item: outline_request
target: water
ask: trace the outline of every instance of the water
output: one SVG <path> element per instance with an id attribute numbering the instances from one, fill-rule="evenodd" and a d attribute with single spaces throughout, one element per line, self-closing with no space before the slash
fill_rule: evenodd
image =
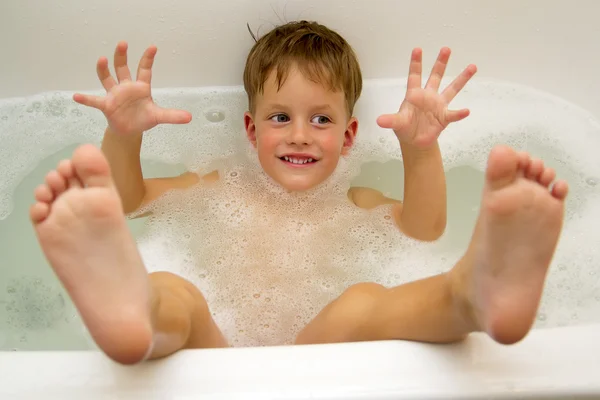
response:
<path id="1" fill-rule="evenodd" d="M 447 175 L 448 199 L 448 230 L 437 243 L 396 254 L 398 249 L 374 249 L 370 237 L 360 238 L 372 252 L 370 260 L 418 260 L 415 267 L 401 265 L 394 274 L 381 278 L 395 284 L 449 269 L 469 242 L 478 211 L 486 156 L 493 143 L 507 143 L 540 157 L 571 185 L 564 233 L 551 269 L 536 324 L 536 328 L 600 322 L 600 289 L 598 269 L 600 259 L 594 240 L 600 233 L 592 221 L 600 221 L 599 188 L 600 166 L 594 153 L 600 141 L 599 125 L 588 114 L 562 101 L 522 87 L 489 82 L 469 86 L 467 93 L 458 97 L 454 108 L 469 106 L 473 114 L 465 121 L 450 127 L 440 138 Z M 4 170 L 0 182 L 0 266 L 0 350 L 85 349 L 94 347 L 72 304 L 44 259 L 27 218 L 33 190 L 60 159 L 69 157 L 78 142 L 99 143 L 105 124 L 102 115 L 73 104 L 66 95 L 59 93 L 0 102 L 0 139 L 4 142 L 0 152 Z M 156 92 L 159 103 L 166 107 L 180 107 L 193 111 L 193 123 L 183 127 L 161 127 L 146 135 L 143 152 L 145 176 L 174 176 L 188 169 L 205 172 L 222 167 L 222 160 L 247 149 L 242 127 L 243 93 L 238 89 L 211 89 Z M 353 152 L 354 164 L 359 173 L 353 180 L 353 185 L 373 187 L 394 198 L 402 199 L 403 171 L 393 133 L 377 131 L 374 122 L 376 115 L 395 109 L 404 90 L 399 82 L 372 82 L 367 85 L 357 111 L 361 123 L 358 148 Z M 143 219 L 128 221 L 137 239 L 145 238 L 145 247 L 152 243 Z M 254 290 L 249 296 L 256 302 L 273 303 L 276 298 Z M 320 276 L 313 283 L 332 295 L 333 283 Z M 145 252 L 145 258 L 160 257 L 158 246 Z M 243 171 L 232 171 L 228 179 L 238 179 Z M 238 339 L 252 326 L 236 329 Z M 265 322 L 259 329 L 270 330 L 273 324 Z M 295 321 L 294 330 L 302 327 L 301 321 Z M 203 272 L 197 279 L 207 279 Z"/>
<path id="2" fill-rule="evenodd" d="M 60 160 L 70 157 L 76 145 L 68 147 L 42 160 L 19 184 L 14 193 L 14 209 L 8 217 L 0 222 L 0 252 L 1 256 L 0 279 L 0 350 L 53 350 L 58 349 L 83 350 L 95 347 L 72 303 L 48 264 L 36 240 L 35 234 L 28 220 L 29 207 L 33 202 L 33 189 L 42 182 L 48 171 L 55 167 Z M 150 177 L 181 173 L 185 169 L 183 166 L 144 161 L 144 173 Z M 142 231 L 145 219 L 128 220 L 129 227 L 137 237 Z"/>

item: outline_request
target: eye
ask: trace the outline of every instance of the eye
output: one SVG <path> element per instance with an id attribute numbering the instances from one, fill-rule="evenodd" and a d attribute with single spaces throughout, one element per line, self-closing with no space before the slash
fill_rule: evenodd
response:
<path id="1" fill-rule="evenodd" d="M 280 114 L 282 113 L 271 116 L 270 118 L 273 122 L 282 123 L 288 122 L 289 121 L 289 117 L 285 114 Z"/>
<path id="2" fill-rule="evenodd" d="M 328 117 L 323 115 L 319 115 L 314 117 L 311 122 L 317 124 L 326 124 L 331 122 L 331 121 Z"/>

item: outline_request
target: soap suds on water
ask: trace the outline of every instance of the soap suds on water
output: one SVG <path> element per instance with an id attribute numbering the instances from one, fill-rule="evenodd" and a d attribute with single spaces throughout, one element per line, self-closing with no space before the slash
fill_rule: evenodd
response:
<path id="1" fill-rule="evenodd" d="M 370 281 L 392 286 L 446 271 L 458 260 L 466 248 L 448 247 L 452 237 L 468 237 L 473 226 L 450 227 L 437 243 L 419 243 L 400 234 L 389 216 L 389 206 L 366 212 L 351 205 L 346 196 L 351 180 L 360 174 L 365 163 L 383 163 L 402 157 L 394 133 L 376 127 L 376 116 L 397 110 L 406 89 L 403 81 L 368 81 L 355 111 L 360 122 L 357 145 L 325 184 L 308 193 L 290 195 L 266 177 L 244 135 L 242 114 L 246 109 L 246 96 L 240 87 L 154 91 L 155 100 L 163 107 L 183 108 L 193 113 L 193 122 L 183 126 L 160 126 L 145 134 L 142 156 L 146 159 L 182 165 L 200 174 L 218 170 L 220 181 L 171 192 L 149 206 L 151 212 L 145 233 L 137 240 L 148 271 L 167 270 L 181 275 L 198 286 L 207 299 L 213 315 L 232 345 L 241 346 L 291 343 L 298 332 L 324 307 L 352 284 Z M 521 86 L 499 82 L 475 80 L 450 104 L 452 109 L 471 108 L 471 117 L 444 130 L 440 140 L 446 171 L 467 166 L 483 172 L 488 153 L 495 144 L 504 143 L 542 157 L 568 179 L 573 191 L 568 203 L 566 227 L 549 275 L 536 327 L 548 327 L 600 321 L 600 258 L 594 240 L 600 233 L 593 221 L 600 221 L 600 161 L 596 154 L 600 146 L 600 125 L 589 113 L 550 95 Z M 50 153 L 75 143 L 100 143 L 106 123 L 102 113 L 75 104 L 67 93 L 54 93 L 25 98 L 0 100 L 0 156 L 4 160 L 0 190 L 0 220 L 11 212 L 12 193 L 19 181 Z M 470 186 L 454 186 L 449 179 L 448 193 L 472 193 Z M 399 186 L 402 170 L 385 172 L 398 177 Z M 478 198 L 465 198 L 465 202 L 479 203 Z"/>

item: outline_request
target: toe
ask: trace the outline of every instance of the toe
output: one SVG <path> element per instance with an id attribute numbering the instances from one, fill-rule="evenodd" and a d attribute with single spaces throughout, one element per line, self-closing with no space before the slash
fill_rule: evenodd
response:
<path id="1" fill-rule="evenodd" d="M 44 202 L 48 203 L 52 201 L 54 197 L 52 190 L 47 186 L 49 185 L 42 184 L 37 187 L 34 191 L 34 196 L 36 201 L 40 202 Z"/>
<path id="2" fill-rule="evenodd" d="M 75 176 L 73 176 L 73 177 L 69 179 L 68 184 L 69 188 L 82 188 L 83 186 L 80 180 Z"/>
<path id="3" fill-rule="evenodd" d="M 56 197 L 65 191 L 67 186 L 67 182 L 61 174 L 55 170 L 49 172 L 46 176 L 45 180 L 46 184 L 52 192 L 53 196 Z"/>
<path id="4" fill-rule="evenodd" d="M 71 160 L 63 160 L 58 164 L 57 169 L 57 170 L 68 182 L 74 175 L 74 171 L 73 166 Z"/>
<path id="5" fill-rule="evenodd" d="M 486 178 L 488 183 L 492 189 L 495 189 L 503 187 L 513 182 L 516 178 L 520 161 L 519 156 L 514 150 L 506 146 L 497 146 L 492 150 L 488 159 L 488 163 L 486 173 Z"/>
<path id="6" fill-rule="evenodd" d="M 539 183 L 545 187 L 549 187 L 549 186 L 556 177 L 556 173 L 554 169 L 550 168 L 546 168 L 542 173 L 539 179 Z"/>
<path id="7" fill-rule="evenodd" d="M 545 169 L 543 161 L 539 159 L 535 158 L 536 159 L 532 159 L 528 169 L 527 170 L 525 174 L 526 178 L 530 179 L 531 180 L 539 180 L 540 177 Z"/>
<path id="8" fill-rule="evenodd" d="M 77 148 L 72 159 L 72 164 L 76 175 L 84 186 L 108 186 L 112 184 L 109 165 L 101 150 L 92 145 L 84 145 Z"/>
<path id="9" fill-rule="evenodd" d="M 50 204 L 43 202 L 38 202 L 31 206 L 30 211 L 30 216 L 31 220 L 34 224 L 38 224 L 44 221 L 48 217 L 50 209 Z"/>
<path id="10" fill-rule="evenodd" d="M 561 200 L 565 199 L 568 193 L 568 184 L 564 181 L 562 180 L 558 180 L 554 185 L 551 192 L 554 197 L 560 200 Z"/>
<path id="11" fill-rule="evenodd" d="M 529 166 L 531 161 L 531 157 L 530 154 L 524 151 L 521 151 L 517 153 L 519 162 L 519 168 L 523 170 L 526 170 Z"/>

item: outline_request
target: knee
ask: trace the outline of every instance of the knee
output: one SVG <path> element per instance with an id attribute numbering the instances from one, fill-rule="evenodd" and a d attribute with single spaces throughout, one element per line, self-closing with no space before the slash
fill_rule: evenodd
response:
<path id="1" fill-rule="evenodd" d="M 202 293 L 192 283 L 177 275 L 169 272 L 161 271 L 149 274 L 149 278 L 153 291 L 157 293 L 162 292 L 162 296 L 152 296 L 154 300 L 160 300 L 160 297 L 168 297 L 176 299 L 191 313 L 195 316 L 208 313 L 208 305 Z"/>
<path id="2" fill-rule="evenodd" d="M 191 298 L 191 300 L 203 302 L 205 301 L 204 297 L 195 285 L 183 278 L 175 274 L 164 271 L 149 273 L 149 278 L 152 288 L 167 288 L 171 291 L 177 293 L 184 298 Z"/>
<path id="3" fill-rule="evenodd" d="M 383 286 L 376 283 L 361 283 L 350 286 L 335 302 L 335 309 L 334 307 L 335 318 L 338 322 L 340 327 L 345 327 L 352 331 L 359 329 L 369 324 L 369 321 L 378 308 L 378 304 L 382 295 L 388 290 Z"/>
<path id="4" fill-rule="evenodd" d="M 379 284 L 370 282 L 366 282 L 364 283 L 354 284 L 345 290 L 339 298 L 338 301 L 346 306 L 360 310 L 361 309 L 368 309 L 374 306 L 379 298 L 387 289 L 383 286 Z"/>
<path id="5" fill-rule="evenodd" d="M 346 301 L 350 301 L 360 303 L 369 303 L 379 297 L 383 292 L 387 290 L 385 287 L 379 284 L 371 282 L 365 282 L 352 285 L 345 290 L 340 297 L 340 299 L 344 299 Z"/>

